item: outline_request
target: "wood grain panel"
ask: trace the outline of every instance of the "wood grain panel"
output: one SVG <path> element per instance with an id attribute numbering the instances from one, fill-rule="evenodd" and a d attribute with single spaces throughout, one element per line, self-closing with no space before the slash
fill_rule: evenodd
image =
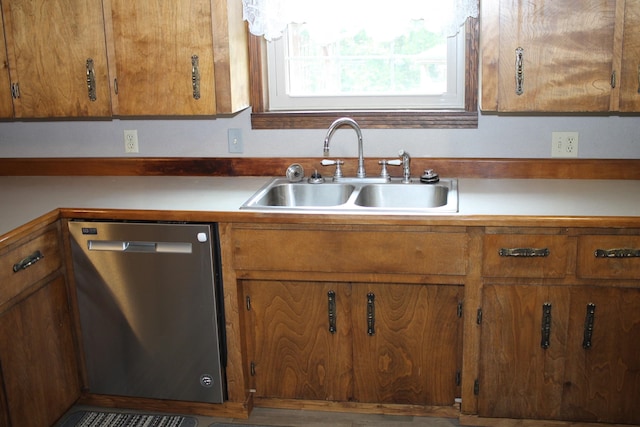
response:
<path id="1" fill-rule="evenodd" d="M 17 247 L 0 251 L 0 307 L 2 307 L 6 302 L 15 297 L 62 266 L 62 256 L 57 228 L 51 227 L 44 233 Z M 13 272 L 13 265 L 32 255 L 38 249 L 44 257 L 23 270 Z"/>
<path id="2" fill-rule="evenodd" d="M 426 233 L 398 228 L 394 233 L 354 230 L 348 231 L 290 230 L 238 229 L 234 230 L 234 267 L 239 270 L 251 270 L 317 272 L 431 274 L 446 275 L 465 275 L 467 261 L 466 247 L 467 239 L 466 233 Z"/>
<path id="3" fill-rule="evenodd" d="M 558 235 L 504 234 L 499 235 L 493 234 L 484 235 L 483 263 L 483 277 L 502 277 L 561 278 L 568 274 L 568 268 L 573 267 L 571 261 L 569 240 L 566 236 Z M 499 254 L 500 249 L 514 249 L 516 248 L 548 249 L 550 255 L 543 257 L 506 257 Z"/>
<path id="4" fill-rule="evenodd" d="M 352 287 L 352 310 L 354 361 L 354 400 L 364 402 L 451 406 L 459 393 L 456 383 L 456 372 L 461 371 L 461 349 L 460 334 L 463 319 L 457 317 L 457 305 L 462 299 L 462 286 L 419 286 L 395 284 L 377 284 L 354 283 Z M 367 298 L 368 292 L 374 295 L 375 334 L 368 335 Z"/>
<path id="5" fill-rule="evenodd" d="M 293 163 L 299 163 L 308 171 L 322 168 L 320 164 L 321 158 L 298 158 L 276 157 L 262 158 L 234 158 L 0 158 L 0 176 L 284 176 L 287 167 Z M 511 159 L 489 158 L 417 158 L 412 158 L 412 169 L 415 175 L 420 171 L 431 168 L 435 170 L 443 177 L 480 178 L 510 178 L 585 179 L 607 179 L 640 180 L 640 159 Z M 356 174 L 357 158 L 345 158 L 344 172 L 347 176 Z M 378 159 L 367 159 L 364 164 L 369 171 L 379 171 Z"/>
<path id="6" fill-rule="evenodd" d="M 80 389 L 72 330 L 64 277 L 60 276 L 1 316 L 0 321 L 0 361 L 2 365 L 3 381 L 10 416 L 15 425 L 27 427 L 37 427 L 53 425 L 57 419 L 69 409 L 79 396 Z"/>
<path id="7" fill-rule="evenodd" d="M 118 87 L 118 106 L 120 115 L 133 116 L 161 115 L 165 116 L 182 115 L 214 115 L 216 111 L 216 96 L 214 84 L 214 69 L 211 1 L 203 0 L 184 2 L 111 0 L 111 9 L 113 29 Z M 199 56 L 200 92 L 200 99 L 194 99 L 192 83 L 192 55 Z"/>
<path id="8" fill-rule="evenodd" d="M 500 14 L 499 98 L 498 111 L 567 111 L 608 111 L 610 106 L 616 4 L 616 0 L 563 0 L 542 2 L 518 1 L 500 1 Z M 516 51 L 519 47 L 523 48 L 524 83 L 523 94 L 517 95 L 515 89 L 515 71 Z"/>
<path id="9" fill-rule="evenodd" d="M 624 31 L 622 53 L 622 64 L 620 80 L 620 111 L 629 112 L 636 112 L 640 111 L 640 31 L 637 30 L 640 28 L 640 0 L 625 0 L 624 23 Z"/>
<path id="10" fill-rule="evenodd" d="M 608 250 L 615 249 L 629 249 L 640 251 L 640 236 L 618 236 L 596 235 L 594 236 L 579 236 L 578 242 L 577 275 L 582 278 L 605 279 L 640 279 L 640 257 L 604 258 L 599 258 L 595 257 L 595 250 L 600 249 Z"/>
<path id="11" fill-rule="evenodd" d="M 14 100 L 15 116 L 27 118 L 74 117 L 111 117 L 110 94 L 102 6 L 101 0 L 76 0 L 44 1 L 11 0 L 2 3 L 7 41 L 7 51 L 12 83 L 20 83 L 20 96 Z M 88 96 L 86 62 L 88 58 L 93 58 L 96 77 L 97 101 L 90 101 Z"/>
<path id="12" fill-rule="evenodd" d="M 244 285 L 245 295 L 251 298 L 251 309 L 246 311 L 250 328 L 247 338 L 250 342 L 249 360 L 254 362 L 256 397 L 348 401 L 353 392 L 351 377 L 353 359 L 351 343 L 351 327 L 348 314 L 349 286 L 334 283 L 245 281 Z M 329 331 L 327 293 L 332 290 L 336 293 L 336 334 Z"/>

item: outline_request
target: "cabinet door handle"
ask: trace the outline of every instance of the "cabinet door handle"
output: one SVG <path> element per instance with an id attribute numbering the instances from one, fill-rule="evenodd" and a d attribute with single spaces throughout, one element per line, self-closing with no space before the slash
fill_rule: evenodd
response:
<path id="1" fill-rule="evenodd" d="M 542 307 L 542 314 L 541 337 L 541 348 L 545 349 L 549 348 L 550 344 L 551 322 L 551 313 L 552 303 L 544 303 Z"/>
<path id="2" fill-rule="evenodd" d="M 367 332 L 369 336 L 375 335 L 375 294 L 371 292 L 367 294 Z"/>
<path id="3" fill-rule="evenodd" d="M 515 51 L 516 56 L 515 67 L 515 91 L 516 95 L 522 95 L 524 91 L 523 89 L 524 77 L 524 69 L 523 58 L 524 50 L 522 47 L 518 47 Z"/>
<path id="4" fill-rule="evenodd" d="M 97 101 L 96 88 L 96 79 L 95 75 L 94 62 L 92 58 L 88 58 L 86 61 L 86 80 L 88 93 L 88 97 L 90 101 Z"/>
<path id="5" fill-rule="evenodd" d="M 640 64 L 639 63 L 637 67 L 637 71 L 638 87 L 637 92 L 640 93 Z"/>
<path id="6" fill-rule="evenodd" d="M 36 250 L 35 252 L 18 262 L 13 265 L 13 272 L 17 272 L 25 269 L 36 263 L 44 257 L 44 256 L 40 250 Z"/>
<path id="7" fill-rule="evenodd" d="M 196 54 L 191 57 L 192 69 L 192 80 L 193 98 L 197 100 L 200 99 L 200 81 L 199 62 L 199 58 Z"/>
<path id="8" fill-rule="evenodd" d="M 596 249 L 594 253 L 596 258 L 621 258 L 640 257 L 640 249 L 624 248 L 618 248 L 614 249 Z"/>
<path id="9" fill-rule="evenodd" d="M 596 305 L 592 303 L 588 303 L 586 307 L 586 312 L 584 328 L 583 344 L 582 345 L 584 349 L 590 349 L 592 345 L 592 338 L 594 326 L 595 314 Z"/>
<path id="10" fill-rule="evenodd" d="M 331 290 L 328 293 L 328 310 L 329 332 L 333 334 L 337 331 L 336 324 L 336 296 L 335 291 Z"/>
<path id="11" fill-rule="evenodd" d="M 499 251 L 499 255 L 503 257 L 547 257 L 550 253 L 549 248 L 501 248 Z"/>

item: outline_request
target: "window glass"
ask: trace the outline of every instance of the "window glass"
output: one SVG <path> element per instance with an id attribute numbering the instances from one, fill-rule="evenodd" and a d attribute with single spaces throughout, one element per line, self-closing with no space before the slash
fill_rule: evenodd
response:
<path id="1" fill-rule="evenodd" d="M 267 54 L 269 85 L 269 109 L 273 110 L 418 108 L 423 109 L 464 108 L 465 66 L 464 37 L 463 28 L 456 36 L 447 37 L 435 20 L 452 11 L 442 10 L 435 14 L 436 2 L 422 2 L 422 9 L 411 13 L 390 13 L 389 2 L 369 0 L 366 12 L 359 15 L 338 14 L 329 7 L 324 14 L 316 9 L 314 18 L 309 18 L 303 23 L 290 23 L 282 37 L 268 43 Z M 432 9 L 429 19 L 425 19 L 424 3 L 429 4 Z M 357 16 L 362 19 L 348 19 L 344 17 Z"/>

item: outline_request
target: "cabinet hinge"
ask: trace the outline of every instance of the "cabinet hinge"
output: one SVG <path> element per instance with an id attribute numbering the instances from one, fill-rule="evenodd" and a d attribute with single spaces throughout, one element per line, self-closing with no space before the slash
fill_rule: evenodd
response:
<path id="1" fill-rule="evenodd" d="M 13 99 L 17 99 L 20 98 L 20 93 L 19 84 L 17 83 L 12 83 L 11 86 L 11 94 Z"/>
<path id="2" fill-rule="evenodd" d="M 251 301 L 250 296 L 246 296 L 246 307 L 247 311 L 251 311 Z"/>
<path id="3" fill-rule="evenodd" d="M 250 374 L 251 376 L 255 376 L 255 362 L 252 361 L 250 364 Z"/>
<path id="4" fill-rule="evenodd" d="M 477 325 L 483 324 L 482 323 L 482 317 L 483 313 L 482 312 L 482 308 L 478 308 L 477 312 L 477 316 L 476 321 Z"/>
<path id="5" fill-rule="evenodd" d="M 461 302 L 460 301 L 457 305 L 457 316 L 460 318 L 462 318 L 463 314 L 463 303 Z"/>
<path id="6" fill-rule="evenodd" d="M 456 386 L 460 386 L 461 384 L 461 371 L 457 371 L 456 373 L 455 380 Z"/>
<path id="7" fill-rule="evenodd" d="M 477 378 L 474 382 L 474 390 L 473 388 L 474 395 L 479 395 L 479 381 Z"/>

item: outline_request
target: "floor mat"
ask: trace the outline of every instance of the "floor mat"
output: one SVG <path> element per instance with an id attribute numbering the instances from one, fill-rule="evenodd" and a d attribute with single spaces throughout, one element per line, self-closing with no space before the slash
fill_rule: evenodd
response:
<path id="1" fill-rule="evenodd" d="M 135 413 L 109 412 L 89 411 L 80 411 L 68 415 L 58 427 L 196 427 L 197 421 L 195 418 L 176 415 L 139 414 Z"/>

